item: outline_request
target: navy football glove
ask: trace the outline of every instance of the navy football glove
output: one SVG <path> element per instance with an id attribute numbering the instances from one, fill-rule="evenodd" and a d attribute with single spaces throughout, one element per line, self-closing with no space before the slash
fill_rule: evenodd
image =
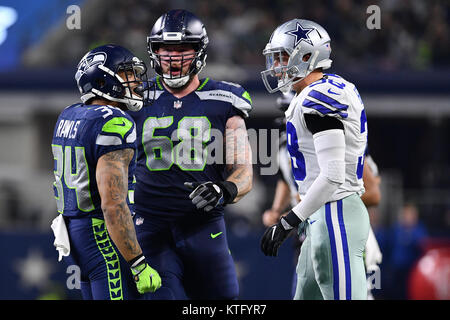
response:
<path id="1" fill-rule="evenodd" d="M 266 229 L 265 233 L 263 235 L 260 243 L 262 252 L 267 256 L 278 256 L 278 250 L 281 245 L 289 235 L 293 229 L 297 227 L 302 222 L 293 211 L 290 211 L 287 216 L 281 218 L 279 222 Z"/>
<path id="2" fill-rule="evenodd" d="M 202 209 L 207 212 L 211 211 L 215 206 L 231 203 L 235 198 L 237 194 L 237 186 L 232 182 L 228 181 L 214 182 L 209 181 L 204 183 L 196 182 L 185 182 L 184 185 L 193 191 L 190 193 L 189 197 L 194 205 L 200 210 Z"/>

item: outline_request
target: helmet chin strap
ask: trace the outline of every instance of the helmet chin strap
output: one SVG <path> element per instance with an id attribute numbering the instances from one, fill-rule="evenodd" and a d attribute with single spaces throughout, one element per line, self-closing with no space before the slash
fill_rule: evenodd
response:
<path id="1" fill-rule="evenodd" d="M 182 77 L 174 79 L 167 78 L 163 76 L 163 81 L 171 88 L 179 88 L 184 86 L 188 83 L 190 79 L 190 75 L 187 75 Z"/>
<path id="2" fill-rule="evenodd" d="M 122 103 L 131 111 L 138 111 L 143 107 L 143 103 L 142 98 L 134 94 L 130 95 L 126 93 L 123 98 L 115 98 L 94 88 L 93 87 L 92 91 L 95 95 L 99 96 L 107 100 Z"/>
<path id="3" fill-rule="evenodd" d="M 279 88 L 280 91 L 285 94 L 291 91 L 293 84 L 293 82 L 290 82 L 285 84 L 280 87 Z"/>
<path id="4" fill-rule="evenodd" d="M 306 77 L 294 77 L 296 78 L 292 78 L 292 80 L 288 79 L 287 81 L 283 81 L 283 79 L 280 79 L 278 83 L 278 87 L 281 92 L 285 94 L 289 93 L 294 85 L 304 79 Z M 287 74 L 285 75 L 286 79 L 288 77 Z M 281 83 L 281 87 L 280 85 Z"/>
<path id="5" fill-rule="evenodd" d="M 131 99 L 128 97 L 127 97 L 123 100 L 126 100 L 125 104 L 130 111 L 139 111 L 143 106 L 143 102 L 140 97 L 134 94 L 133 94 Z"/>
<path id="6" fill-rule="evenodd" d="M 98 68 L 106 72 L 112 76 L 117 78 L 122 85 L 125 90 L 124 98 L 114 98 L 107 94 L 95 89 L 92 89 L 92 92 L 108 100 L 118 102 L 125 104 L 127 108 L 131 111 L 139 111 L 143 106 L 143 102 L 141 97 L 131 92 L 131 90 L 128 86 L 124 86 L 123 83 L 125 82 L 119 75 L 103 65 L 99 65 Z"/>

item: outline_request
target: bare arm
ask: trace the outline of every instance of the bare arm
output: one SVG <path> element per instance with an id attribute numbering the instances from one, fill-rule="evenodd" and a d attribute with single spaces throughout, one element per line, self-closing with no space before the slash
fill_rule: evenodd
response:
<path id="1" fill-rule="evenodd" d="M 243 118 L 239 116 L 233 116 L 227 120 L 226 124 L 225 135 L 226 168 L 229 173 L 227 180 L 232 182 L 237 186 L 238 192 L 236 197 L 233 202 L 237 202 L 251 190 L 252 186 L 253 171 L 252 164 L 252 154 L 250 145 L 247 134 L 245 123 Z"/>
<path id="2" fill-rule="evenodd" d="M 262 218 L 264 226 L 270 226 L 277 223 L 284 210 L 288 207 L 290 200 L 291 195 L 290 194 L 290 189 L 286 182 L 282 179 L 278 180 L 272 205 L 272 207 L 264 212 Z"/>
<path id="3" fill-rule="evenodd" d="M 129 261 L 142 253 L 141 248 L 137 240 L 135 231 L 130 211 L 126 200 L 128 192 L 128 167 L 134 153 L 133 149 L 124 149 L 107 153 L 100 157 L 97 164 L 96 173 L 97 184 L 101 199 L 101 207 L 104 215 L 106 226 L 111 238 L 126 261 Z"/>
<path id="4" fill-rule="evenodd" d="M 361 196 L 361 200 L 363 201 L 366 207 L 378 205 L 381 199 L 381 193 L 379 185 L 380 185 L 381 179 L 379 176 L 375 176 L 372 171 L 369 165 L 365 164 L 363 171 L 363 181 L 365 189 L 365 193 Z"/>
<path id="5" fill-rule="evenodd" d="M 291 196 L 291 192 L 289 187 L 287 183 L 284 181 L 280 179 L 277 183 L 275 194 L 273 201 L 271 210 L 273 210 L 281 214 L 288 206 L 290 202 Z"/>

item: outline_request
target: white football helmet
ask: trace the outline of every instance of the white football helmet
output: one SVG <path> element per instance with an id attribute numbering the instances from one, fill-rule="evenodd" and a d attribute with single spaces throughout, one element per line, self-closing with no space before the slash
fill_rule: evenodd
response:
<path id="1" fill-rule="evenodd" d="M 318 24 L 312 21 L 300 19 L 293 19 L 281 25 L 273 32 L 269 41 L 262 53 L 266 58 L 266 70 L 261 72 L 262 79 L 269 93 L 273 93 L 279 90 L 286 94 L 292 89 L 292 85 L 306 77 L 309 73 L 318 68 L 327 69 L 331 66 L 332 62 L 330 58 L 331 49 L 330 44 L 331 39 L 325 29 Z M 271 85 L 276 82 L 276 86 Z"/>

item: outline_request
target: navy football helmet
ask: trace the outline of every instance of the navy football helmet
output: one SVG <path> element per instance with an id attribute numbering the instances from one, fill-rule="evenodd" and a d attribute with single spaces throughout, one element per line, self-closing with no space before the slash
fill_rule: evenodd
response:
<path id="1" fill-rule="evenodd" d="M 85 103 L 91 99 L 96 97 L 100 97 L 110 101 L 114 101 L 122 103 L 131 111 L 136 111 L 140 110 L 145 102 L 151 103 L 148 100 L 150 96 L 149 92 L 154 86 L 149 83 L 147 79 L 147 69 L 146 64 L 128 50 L 120 46 L 116 45 L 108 44 L 96 48 L 90 51 L 83 57 L 78 65 L 75 77 L 81 96 L 81 100 Z M 123 78 L 118 74 L 122 72 Z"/>
<path id="2" fill-rule="evenodd" d="M 184 10 L 171 10 L 163 15 L 157 20 L 152 29 L 150 34 L 147 38 L 147 47 L 151 62 L 151 67 L 162 77 L 164 81 L 169 87 L 178 88 L 187 84 L 192 75 L 199 73 L 206 64 L 206 59 L 207 55 L 206 51 L 209 41 L 204 24 L 191 12 Z M 164 56 L 156 53 L 159 47 L 164 45 L 175 44 L 192 44 L 195 51 L 195 56 L 173 55 Z M 175 76 L 172 72 L 172 65 L 173 61 L 181 62 L 181 66 L 183 66 L 183 62 L 188 59 L 192 59 L 187 71 L 182 69 Z M 170 65 L 169 72 L 164 74 L 162 67 L 161 58 L 166 62 L 169 61 Z"/>

